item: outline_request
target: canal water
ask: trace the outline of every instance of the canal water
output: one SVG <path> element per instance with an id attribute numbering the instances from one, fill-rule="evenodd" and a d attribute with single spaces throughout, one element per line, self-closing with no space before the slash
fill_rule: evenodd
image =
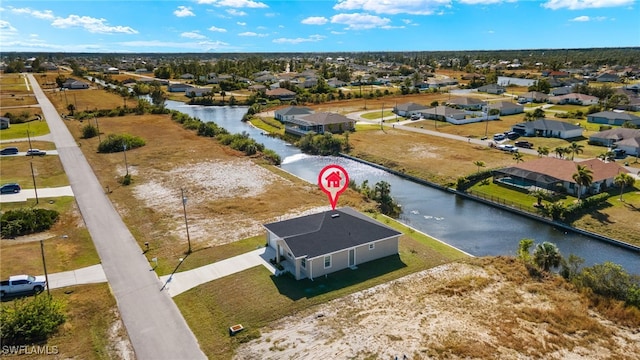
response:
<path id="1" fill-rule="evenodd" d="M 166 101 L 167 108 L 179 111 L 207 122 L 213 122 L 233 133 L 240 133 L 244 132 L 281 156 L 282 160 L 281 168 L 312 183 L 316 183 L 318 174 L 323 167 L 329 164 L 338 164 L 345 168 L 351 178 L 359 185 L 366 179 L 372 187 L 376 182 L 384 180 L 391 185 L 391 194 L 395 201 L 402 206 L 403 212 L 399 220 L 416 229 L 475 256 L 496 255 L 515 255 L 520 239 L 531 238 L 537 243 L 548 241 L 556 244 L 564 256 L 574 254 L 585 259 L 585 266 L 609 261 L 622 265 L 629 273 L 640 274 L 640 253 L 628 249 L 559 229 L 544 223 L 433 188 L 415 183 L 371 166 L 340 157 L 322 157 L 303 154 L 299 149 L 281 140 L 264 135 L 262 131 L 240 121 L 247 109 L 246 107 L 215 107 L 193 106 L 173 101 Z"/>

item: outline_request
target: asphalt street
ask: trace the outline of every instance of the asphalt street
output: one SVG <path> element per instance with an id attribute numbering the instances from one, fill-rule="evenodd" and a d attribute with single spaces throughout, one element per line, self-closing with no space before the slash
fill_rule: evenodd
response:
<path id="1" fill-rule="evenodd" d="M 120 313 L 136 355 L 137 359 L 206 359 L 196 339 L 173 301 L 167 292 L 160 291 L 162 284 L 155 272 L 151 271 L 151 267 L 134 238 L 105 194 L 103 186 L 99 182 L 81 151 L 55 108 L 45 95 L 31 73 L 27 75 L 49 127 L 61 160 L 85 223 L 90 233 L 101 260 L 103 269 L 117 302 Z"/>

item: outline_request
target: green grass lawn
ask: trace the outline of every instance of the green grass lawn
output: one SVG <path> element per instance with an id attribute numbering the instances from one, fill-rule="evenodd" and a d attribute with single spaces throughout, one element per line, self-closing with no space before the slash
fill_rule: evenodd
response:
<path id="1" fill-rule="evenodd" d="M 361 117 L 370 120 L 378 119 L 395 115 L 391 110 L 386 110 L 388 111 L 374 111 L 362 114 Z"/>
<path id="2" fill-rule="evenodd" d="M 363 264 L 359 264 L 357 270 L 343 270 L 312 281 L 307 279 L 298 281 L 289 276 L 274 277 L 268 270 L 261 266 L 256 267 L 204 284 L 174 298 L 175 301 L 198 340 L 205 354 L 211 359 L 226 359 L 230 358 L 238 344 L 260 336 L 259 329 L 272 321 L 322 303 L 416 272 L 467 257 L 464 254 L 449 246 L 420 233 L 411 230 L 389 218 L 378 216 L 383 223 L 406 232 L 400 239 L 399 254 Z M 234 337 L 228 336 L 228 327 L 237 323 L 242 323 L 246 330 Z"/>
<path id="3" fill-rule="evenodd" d="M 0 137 L 2 140 L 6 140 L 22 138 L 28 138 L 27 132 L 28 130 L 29 136 L 34 137 L 48 134 L 50 131 L 46 122 L 47 121 L 32 121 L 27 123 L 17 124 L 12 124 L 9 129 L 4 129 L 0 131 Z"/>

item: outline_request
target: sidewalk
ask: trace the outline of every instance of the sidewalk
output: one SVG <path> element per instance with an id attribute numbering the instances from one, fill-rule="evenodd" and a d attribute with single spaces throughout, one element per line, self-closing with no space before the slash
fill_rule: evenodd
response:
<path id="1" fill-rule="evenodd" d="M 274 275 L 277 269 L 269 263 L 269 258 L 275 258 L 275 249 L 268 247 L 264 247 L 253 251 L 214 263 L 190 270 L 160 277 L 160 280 L 165 284 L 164 289 L 172 298 L 184 292 L 201 284 L 251 268 L 256 266 L 263 265 Z"/>

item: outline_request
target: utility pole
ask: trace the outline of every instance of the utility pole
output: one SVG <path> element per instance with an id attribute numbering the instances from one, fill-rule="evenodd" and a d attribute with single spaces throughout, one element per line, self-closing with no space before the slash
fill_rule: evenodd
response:
<path id="1" fill-rule="evenodd" d="M 94 113 L 94 118 L 96 125 L 97 132 L 99 140 L 99 144 L 101 141 L 100 132 L 98 120 L 96 115 Z"/>
<path id="2" fill-rule="evenodd" d="M 128 176 L 129 175 L 128 171 L 128 167 L 126 155 L 126 143 L 123 143 L 123 150 L 125 165 L 126 171 L 126 175 L 124 176 Z"/>
<path id="3" fill-rule="evenodd" d="M 186 208 L 187 197 L 185 197 L 183 188 L 181 188 L 181 193 L 183 208 L 184 218 L 188 243 L 188 250 L 187 254 L 189 254 L 192 252 L 190 239 L 188 225 L 187 217 Z"/>
<path id="4" fill-rule="evenodd" d="M 36 182 L 33 166 L 32 161 L 30 164 L 32 177 L 33 181 L 34 189 L 36 200 L 36 204 L 40 203 L 39 202 L 37 191 Z"/>
<path id="5" fill-rule="evenodd" d="M 29 144 L 29 149 L 32 149 L 32 145 L 31 143 L 29 130 L 27 129 L 28 140 Z M 33 158 L 33 154 L 31 154 L 31 158 Z"/>
<path id="6" fill-rule="evenodd" d="M 45 257 L 43 240 L 40 240 L 41 250 L 42 259 L 45 276 L 47 293 L 49 297 L 50 298 L 51 298 L 49 285 L 48 274 L 47 270 L 46 265 Z"/>

